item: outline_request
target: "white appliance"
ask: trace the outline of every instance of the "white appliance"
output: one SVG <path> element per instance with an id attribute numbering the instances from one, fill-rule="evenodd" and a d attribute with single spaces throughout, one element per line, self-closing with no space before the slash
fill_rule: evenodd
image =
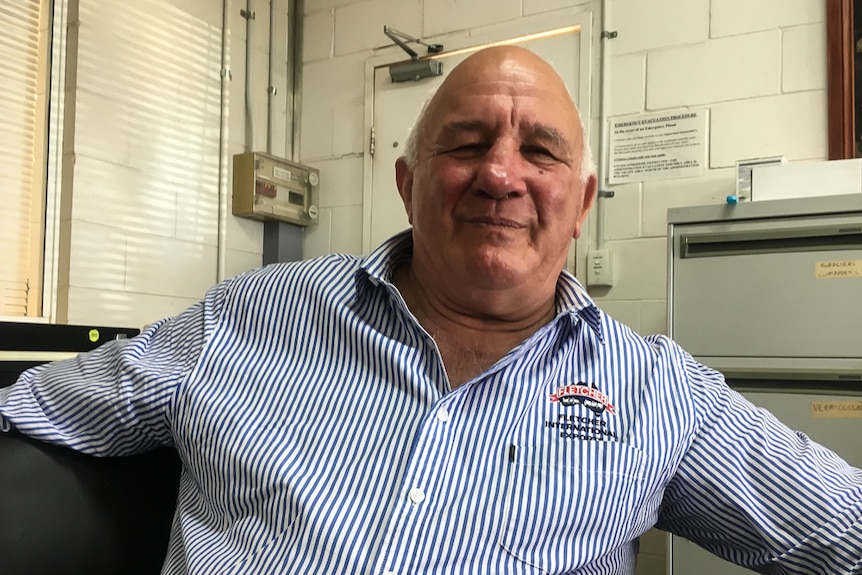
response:
<path id="1" fill-rule="evenodd" d="M 786 424 L 809 435 L 814 440 L 833 449 L 853 465 L 862 467 L 862 355 L 862 194 L 845 195 L 672 209 L 668 211 L 668 334 L 702 363 L 723 372 L 729 383 L 754 403 L 767 408 Z M 685 539 L 671 536 L 669 557 L 671 575 L 741 575 L 753 573 L 720 560 Z"/>

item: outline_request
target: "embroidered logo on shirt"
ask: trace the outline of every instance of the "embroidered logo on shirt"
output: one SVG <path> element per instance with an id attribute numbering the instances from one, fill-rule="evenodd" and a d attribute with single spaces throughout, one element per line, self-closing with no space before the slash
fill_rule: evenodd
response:
<path id="1" fill-rule="evenodd" d="M 580 381 L 577 385 L 570 385 L 558 387 L 555 393 L 550 396 L 551 402 L 558 402 L 564 406 L 568 407 L 578 403 L 585 407 L 597 415 L 600 415 L 606 411 L 610 414 L 616 414 L 616 407 L 610 403 L 609 397 L 598 389 L 595 384 L 588 386 Z"/>

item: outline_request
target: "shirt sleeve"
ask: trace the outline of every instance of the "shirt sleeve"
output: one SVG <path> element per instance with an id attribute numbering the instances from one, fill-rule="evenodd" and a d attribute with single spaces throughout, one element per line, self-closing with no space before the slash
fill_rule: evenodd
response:
<path id="1" fill-rule="evenodd" d="M 206 299 L 177 316 L 154 324 L 134 338 L 109 342 L 90 352 L 68 359 L 39 366 L 24 372 L 15 384 L 0 391 L 0 429 L 7 431 L 13 428 L 23 434 L 42 441 L 65 446 L 99 456 L 130 454 L 150 450 L 162 445 L 172 445 L 170 418 L 171 402 L 177 388 L 197 364 L 214 319 L 213 304 L 218 298 L 218 288 L 213 288 Z"/>
<path id="2" fill-rule="evenodd" d="M 699 364 L 688 355 L 685 366 L 699 420 L 698 430 L 676 473 L 666 489 L 657 526 L 691 540 L 724 559 L 748 568 L 776 574 L 827 573 L 834 575 L 862 573 L 862 472 L 802 433 L 789 429 L 767 411 L 754 405 L 727 386 L 721 375 Z"/>

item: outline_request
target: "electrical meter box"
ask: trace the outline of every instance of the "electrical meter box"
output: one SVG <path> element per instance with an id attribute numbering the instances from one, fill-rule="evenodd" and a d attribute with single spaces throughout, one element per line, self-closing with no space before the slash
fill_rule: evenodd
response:
<path id="1" fill-rule="evenodd" d="M 318 216 L 318 203 L 319 170 L 267 154 L 256 152 L 241 153 L 233 157 L 233 177 L 232 210 L 233 215 L 266 221 L 282 221 L 302 226 L 316 224 Z"/>

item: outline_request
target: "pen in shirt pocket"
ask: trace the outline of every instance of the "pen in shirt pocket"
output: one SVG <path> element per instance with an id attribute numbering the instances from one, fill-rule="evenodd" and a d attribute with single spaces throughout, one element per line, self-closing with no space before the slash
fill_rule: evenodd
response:
<path id="1" fill-rule="evenodd" d="M 517 448 L 515 444 L 510 444 L 508 454 L 508 459 L 510 463 L 514 463 L 516 459 L 516 454 Z"/>

